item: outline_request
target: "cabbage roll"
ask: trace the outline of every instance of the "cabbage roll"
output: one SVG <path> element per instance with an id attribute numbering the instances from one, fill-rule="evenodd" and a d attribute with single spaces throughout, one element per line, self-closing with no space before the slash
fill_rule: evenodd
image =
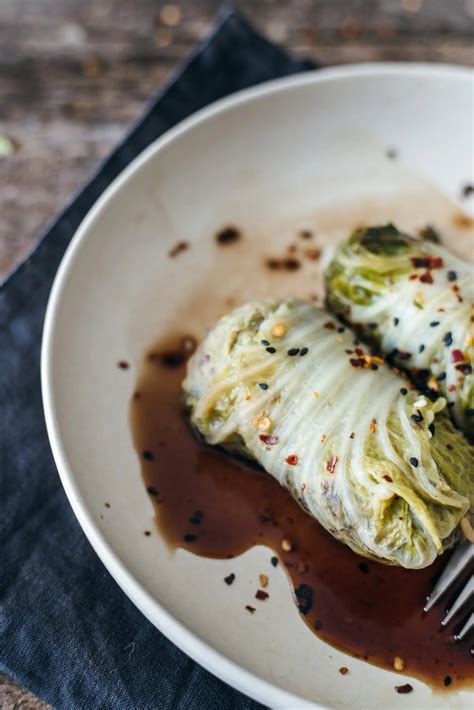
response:
<path id="1" fill-rule="evenodd" d="M 428 390 L 434 397 L 438 391 L 446 398 L 455 423 L 471 438 L 474 433 L 474 266 L 459 259 L 438 245 L 420 241 L 401 233 L 392 224 L 384 226 L 358 229 L 339 248 L 326 273 L 328 307 L 353 326 L 367 340 L 376 344 L 391 362 L 410 371 L 417 385 Z"/>
<path id="2" fill-rule="evenodd" d="M 473 492 L 474 451 L 444 413 L 445 399 L 432 400 L 406 387 L 404 382 L 379 359 L 353 343 L 355 335 L 319 308 L 297 300 L 250 303 L 223 317 L 208 334 L 190 360 L 184 385 L 184 399 L 192 425 L 208 443 L 257 462 L 286 488 L 307 513 L 319 521 L 330 533 L 362 555 L 409 568 L 423 568 L 459 538 L 459 523 L 468 524 L 469 494 Z"/>

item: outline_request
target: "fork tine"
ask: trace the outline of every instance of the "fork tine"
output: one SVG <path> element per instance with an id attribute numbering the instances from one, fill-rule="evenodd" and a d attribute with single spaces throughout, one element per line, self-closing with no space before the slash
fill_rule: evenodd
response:
<path id="1" fill-rule="evenodd" d="M 469 562 L 474 560 L 474 545 L 467 541 L 458 546 L 452 555 L 447 565 L 428 598 L 424 607 L 426 613 L 438 600 L 467 566 Z"/>
<path id="2" fill-rule="evenodd" d="M 472 631 L 474 630 L 474 612 L 473 612 L 461 630 L 454 637 L 456 641 L 462 640 L 466 636 Z"/>
<path id="3" fill-rule="evenodd" d="M 474 577 L 471 577 L 454 603 L 441 623 L 445 627 L 453 617 L 461 608 L 465 603 L 474 593 Z"/>

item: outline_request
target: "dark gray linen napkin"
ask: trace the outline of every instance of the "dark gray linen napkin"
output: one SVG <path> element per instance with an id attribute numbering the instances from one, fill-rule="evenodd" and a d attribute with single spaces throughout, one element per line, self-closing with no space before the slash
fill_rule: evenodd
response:
<path id="1" fill-rule="evenodd" d="M 182 709 L 224 708 L 237 709 L 258 708 L 258 704 L 221 682 L 185 655 L 148 622 L 121 591 L 97 557 L 80 528 L 64 494 L 49 447 L 42 411 L 39 367 L 42 326 L 51 283 L 62 256 L 77 226 L 106 187 L 145 147 L 173 125 L 206 104 L 241 88 L 313 67 L 310 62 L 291 60 L 284 52 L 257 34 L 240 15 L 229 9 L 222 14 L 215 31 L 199 47 L 174 78 L 152 102 L 142 119 L 44 234 L 33 253 L 0 287 L 0 670 L 57 708 L 96 708 L 165 708 Z"/>

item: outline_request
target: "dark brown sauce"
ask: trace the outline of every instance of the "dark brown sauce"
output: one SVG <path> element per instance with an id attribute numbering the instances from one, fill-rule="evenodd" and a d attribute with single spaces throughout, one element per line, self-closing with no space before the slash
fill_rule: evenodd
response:
<path id="1" fill-rule="evenodd" d="M 215 558 L 232 558 L 259 544 L 264 544 L 276 553 L 287 571 L 294 591 L 294 597 L 304 621 L 323 640 L 356 657 L 392 670 L 395 657 L 402 658 L 405 665 L 403 673 L 417 677 L 438 689 L 472 687 L 474 679 L 472 658 L 468 643 L 455 643 L 452 628 L 440 629 L 444 608 L 442 603 L 425 616 L 422 612 L 423 603 L 447 559 L 440 559 L 428 569 L 414 571 L 383 565 L 358 556 L 336 540 L 300 508 L 272 477 L 199 442 L 190 430 L 180 407 L 181 385 L 185 370 L 184 350 L 189 354 L 191 338 L 181 338 L 179 347 L 154 348 L 147 356 L 131 404 L 131 420 L 134 443 L 140 459 L 144 481 L 151 499 L 155 503 L 159 530 L 172 548 L 182 547 L 198 555 Z"/>
<path id="2" fill-rule="evenodd" d="M 297 270 L 301 267 L 301 263 L 298 259 L 291 257 L 284 257 L 280 258 L 274 257 L 270 257 L 266 259 L 265 264 L 268 269 L 272 271 L 289 271 L 291 272 Z"/>
<path id="3" fill-rule="evenodd" d="M 217 233 L 215 238 L 217 243 L 221 245 L 227 245 L 233 243 L 240 240 L 242 235 L 239 229 L 233 226 L 229 226 L 224 228 Z"/>

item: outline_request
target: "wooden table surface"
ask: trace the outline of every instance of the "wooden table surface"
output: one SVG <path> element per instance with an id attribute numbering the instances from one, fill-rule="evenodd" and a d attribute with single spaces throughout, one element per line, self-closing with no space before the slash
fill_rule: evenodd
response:
<path id="1" fill-rule="evenodd" d="M 140 116 L 148 99 L 201 37 L 209 31 L 219 6 L 218 0 L 177 0 L 169 3 L 147 0 L 0 0 L 0 227 L 0 278 L 28 253 L 42 229 L 122 137 L 130 124 Z M 311 57 L 324 64 L 385 60 L 424 61 L 474 65 L 474 0 L 242 0 L 236 3 L 262 32 L 297 55 Z M 48 707 L 8 679 L 0 680 L 0 707 L 6 710 L 14 708 L 44 708 Z"/>

